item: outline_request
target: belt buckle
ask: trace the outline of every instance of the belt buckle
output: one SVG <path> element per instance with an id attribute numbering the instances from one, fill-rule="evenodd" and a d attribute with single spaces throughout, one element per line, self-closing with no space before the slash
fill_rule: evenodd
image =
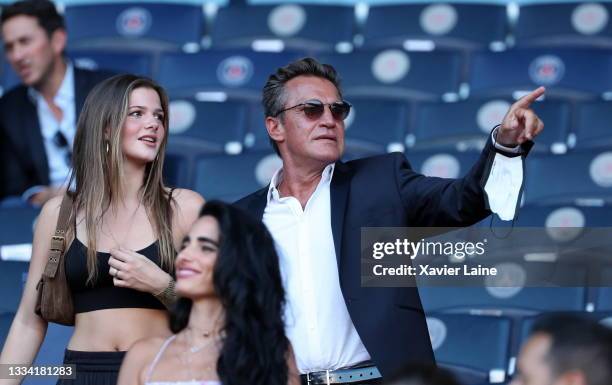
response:
<path id="1" fill-rule="evenodd" d="M 330 385 L 332 384 L 330 376 L 330 373 L 333 371 L 331 370 L 325 370 L 326 377 L 324 385 Z M 306 375 L 307 382 L 309 385 L 315 380 L 311 378 L 310 373 L 309 371 Z"/>

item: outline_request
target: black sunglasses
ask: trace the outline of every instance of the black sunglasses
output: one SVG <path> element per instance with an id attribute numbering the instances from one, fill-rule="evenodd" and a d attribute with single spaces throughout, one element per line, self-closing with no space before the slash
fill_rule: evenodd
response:
<path id="1" fill-rule="evenodd" d="M 282 110 L 276 113 L 275 117 L 286 111 L 300 107 L 302 107 L 302 110 L 307 118 L 314 120 L 319 119 L 323 115 L 325 106 L 329 106 L 331 112 L 334 119 L 341 121 L 345 119 L 348 115 L 352 106 L 349 102 L 343 100 L 338 102 L 330 103 L 326 104 L 317 99 L 312 99 Z"/>

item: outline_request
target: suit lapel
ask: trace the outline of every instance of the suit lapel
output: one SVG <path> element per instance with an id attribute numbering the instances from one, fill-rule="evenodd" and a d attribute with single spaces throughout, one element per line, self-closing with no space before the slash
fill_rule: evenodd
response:
<path id="1" fill-rule="evenodd" d="M 85 77 L 81 75 L 83 75 L 82 71 L 75 67 L 74 68 L 74 76 L 75 98 L 75 110 L 77 119 L 78 119 L 88 93 L 88 89 Z"/>
<path id="2" fill-rule="evenodd" d="M 267 202 L 267 198 L 268 186 L 256 192 L 254 197 L 250 201 L 248 204 L 248 211 L 254 214 L 257 219 L 263 220 L 263 216 Z"/>
<path id="3" fill-rule="evenodd" d="M 41 181 L 44 185 L 49 183 L 49 171 L 47 158 L 42 135 L 38 119 L 38 114 L 35 106 L 29 99 L 23 106 L 22 114 L 23 124 L 28 140 L 29 148 L 31 152 L 31 156 L 37 176 L 37 180 Z"/>
<path id="4" fill-rule="evenodd" d="M 331 223 L 335 249 L 339 272 L 342 253 L 342 237 L 344 226 L 344 222 L 350 182 L 350 174 L 348 166 L 342 162 L 338 161 L 335 166 L 334 173 L 331 184 L 330 189 L 331 217 Z"/>

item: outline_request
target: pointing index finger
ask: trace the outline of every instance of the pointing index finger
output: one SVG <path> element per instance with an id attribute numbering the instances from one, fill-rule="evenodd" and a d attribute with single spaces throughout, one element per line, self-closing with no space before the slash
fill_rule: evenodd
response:
<path id="1" fill-rule="evenodd" d="M 529 106 L 545 93 L 546 89 L 543 86 L 539 87 L 535 90 L 518 100 L 515 104 L 515 106 L 525 108 L 529 108 Z"/>

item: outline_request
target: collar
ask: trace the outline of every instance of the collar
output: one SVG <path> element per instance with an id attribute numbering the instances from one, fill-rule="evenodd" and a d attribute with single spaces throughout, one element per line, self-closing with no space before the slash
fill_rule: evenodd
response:
<path id="1" fill-rule="evenodd" d="M 274 174 L 272 178 L 268 189 L 267 198 L 267 203 L 270 203 L 274 199 L 280 199 L 280 193 L 277 188 L 282 180 L 283 169 L 282 165 Z M 322 183 L 328 183 L 332 180 L 335 167 L 335 162 L 326 166 L 323 170 L 321 174 L 321 179 L 319 185 Z"/>
<path id="2" fill-rule="evenodd" d="M 53 99 L 56 104 L 61 101 L 68 100 L 73 100 L 75 95 L 74 76 L 74 67 L 71 61 L 67 60 L 66 63 L 66 69 L 63 80 L 56 94 Z M 28 94 L 32 102 L 35 104 L 42 98 L 42 96 L 39 91 L 38 91 L 32 87 L 28 87 Z"/>

